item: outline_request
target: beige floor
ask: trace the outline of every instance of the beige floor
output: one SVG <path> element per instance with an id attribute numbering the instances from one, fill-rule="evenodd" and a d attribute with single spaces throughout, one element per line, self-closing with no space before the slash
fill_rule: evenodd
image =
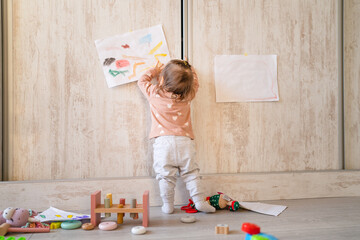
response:
<path id="1" fill-rule="evenodd" d="M 9 234 L 5 237 L 13 236 L 18 237 L 22 236 L 32 240 L 64 239 L 68 240 L 75 239 L 97 240 L 102 239 L 106 240 L 119 239 L 244 239 L 246 234 L 241 231 L 241 223 L 248 222 L 255 223 L 260 226 L 263 232 L 273 235 L 280 240 L 306 239 L 319 240 L 341 240 L 360 239 L 360 197 L 353 197 L 349 198 L 331 198 L 313 199 L 293 200 L 265 201 L 269 203 L 279 204 L 289 206 L 282 214 L 277 217 L 269 216 L 243 210 L 236 212 L 230 212 L 226 210 L 221 210 L 213 214 L 195 213 L 197 222 L 190 224 L 181 223 L 179 219 L 186 214 L 180 210 L 178 206 L 174 214 L 168 215 L 162 214 L 159 207 L 152 207 L 150 211 L 150 224 L 145 235 L 133 235 L 129 232 L 133 226 L 141 225 L 141 220 L 134 220 L 127 217 L 124 220 L 124 224 L 119 226 L 117 230 L 108 232 L 99 230 L 85 231 L 81 229 L 73 230 L 63 230 L 61 229 L 53 230 L 49 233 L 27 234 Z M 230 228 L 230 235 L 216 235 L 214 230 L 217 223 L 228 224 Z"/>

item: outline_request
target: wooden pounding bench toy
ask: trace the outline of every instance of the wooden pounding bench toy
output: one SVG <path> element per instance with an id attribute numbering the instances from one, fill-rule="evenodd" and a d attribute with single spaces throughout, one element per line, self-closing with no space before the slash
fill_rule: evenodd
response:
<path id="1" fill-rule="evenodd" d="M 143 195 L 143 204 L 137 204 L 135 198 L 132 202 L 132 204 L 125 204 L 125 199 L 121 197 L 119 204 L 114 204 L 110 203 L 110 206 L 105 206 L 105 204 L 101 204 L 101 192 L 100 190 L 91 194 L 91 222 L 93 226 L 97 226 L 100 222 L 101 218 L 101 213 L 106 213 L 110 214 L 113 213 L 117 213 L 117 219 L 119 224 L 123 223 L 123 217 L 125 213 L 130 213 L 130 217 L 134 217 L 132 218 L 137 220 L 139 212 L 143 214 L 143 218 L 142 225 L 147 228 L 149 224 L 149 192 L 150 191 L 146 190 Z"/>

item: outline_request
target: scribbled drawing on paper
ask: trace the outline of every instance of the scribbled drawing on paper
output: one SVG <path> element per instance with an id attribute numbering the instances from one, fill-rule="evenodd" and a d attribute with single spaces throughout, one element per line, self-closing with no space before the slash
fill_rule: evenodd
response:
<path id="1" fill-rule="evenodd" d="M 74 220 L 83 220 L 90 219 L 90 215 L 76 213 L 64 211 L 53 207 L 51 207 L 34 217 L 35 219 L 41 222 L 61 221 Z"/>
<path id="2" fill-rule="evenodd" d="M 135 63 L 133 66 L 133 73 L 130 77 L 129 75 L 129 79 L 130 79 L 136 76 L 136 69 L 138 65 L 141 65 L 146 63 L 144 62 L 138 62 L 140 63 Z"/>
<path id="3" fill-rule="evenodd" d="M 154 56 L 156 60 L 156 61 L 160 61 L 161 62 L 160 58 L 159 60 L 160 55 L 161 57 L 165 57 L 168 55 L 166 54 L 160 53 L 162 54 L 155 54 Z M 149 66 L 143 69 L 139 70 L 139 74 L 140 73 L 156 66 L 157 65 L 151 65 L 153 66 Z"/>
<path id="4" fill-rule="evenodd" d="M 119 69 L 120 68 L 126 67 L 130 65 L 130 62 L 128 60 L 120 59 L 122 60 L 117 60 L 115 64 L 117 65 L 115 66 Z"/>
<path id="5" fill-rule="evenodd" d="M 216 102 L 248 102 L 271 101 L 279 101 L 277 78 L 277 55 L 217 55 L 214 60 L 215 83 L 216 93 Z"/>
<path id="6" fill-rule="evenodd" d="M 152 49 L 151 50 L 149 53 L 150 55 L 155 53 L 161 46 L 162 45 L 162 41 L 160 42 Z"/>
<path id="7" fill-rule="evenodd" d="M 115 60 L 115 58 L 106 58 L 103 64 L 103 65 L 108 66 L 112 64 Z"/>
<path id="8" fill-rule="evenodd" d="M 146 58 L 139 57 L 135 56 L 132 56 L 122 55 L 123 58 L 133 60 L 145 60 Z"/>
<path id="9" fill-rule="evenodd" d="M 114 77 L 115 77 L 120 74 L 123 74 L 121 75 L 125 76 L 125 73 L 130 72 L 128 70 L 122 71 L 118 71 L 109 69 L 109 73 Z"/>
<path id="10" fill-rule="evenodd" d="M 162 54 L 158 54 L 154 55 L 154 56 L 157 61 L 160 61 L 158 57 L 161 56 L 161 57 L 165 57 L 168 55 L 166 54 L 160 53 Z"/>
<path id="11" fill-rule="evenodd" d="M 131 32 L 95 41 L 96 47 L 108 87 L 113 87 L 138 80 L 144 70 L 155 66 L 157 61 L 161 61 L 165 65 L 170 59 L 169 52 L 164 33 L 161 25 L 157 25 L 152 27 Z M 141 69 L 137 66 L 141 65 Z"/>
<path id="12" fill-rule="evenodd" d="M 152 36 L 150 33 L 148 34 L 143 37 L 139 39 L 139 44 L 143 44 L 148 43 L 149 45 L 152 41 Z"/>

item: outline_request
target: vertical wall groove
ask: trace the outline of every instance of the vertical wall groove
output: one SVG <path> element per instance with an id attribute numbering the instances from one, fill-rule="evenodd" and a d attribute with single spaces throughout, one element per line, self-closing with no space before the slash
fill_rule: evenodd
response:
<path id="1" fill-rule="evenodd" d="M 360 169 L 360 163 L 359 159 L 360 151 L 359 147 L 360 143 L 360 121 L 359 123 L 360 115 L 360 71 L 360 24 L 358 20 L 360 11 L 360 0 L 347 0 L 343 2 L 343 50 L 344 61 L 343 68 L 344 92 L 343 90 L 344 98 L 344 146 L 344 168 L 347 170 L 351 170 Z"/>
<path id="2" fill-rule="evenodd" d="M 339 131 L 339 156 L 340 168 L 343 169 L 345 168 L 345 159 L 344 150 L 345 152 L 344 144 L 345 138 L 344 133 L 345 135 L 344 126 L 344 102 L 344 70 L 343 72 L 344 66 L 344 30 L 343 32 L 344 26 L 344 4 L 343 0 L 339 0 L 338 3 L 339 4 L 338 9 L 338 61 L 339 67 L 338 65 L 339 72 L 338 70 L 339 92 L 339 105 L 338 103 L 339 111 L 339 121 L 338 125 Z"/>
<path id="3" fill-rule="evenodd" d="M 1 21 L 0 28 L 0 79 L 1 77 L 0 86 L 0 117 L 1 115 L 0 124 L 0 147 L 1 145 L 0 152 L 0 181 L 4 180 L 2 178 L 3 165 L 2 167 L 3 161 L 3 136 L 2 125 L 3 121 L 2 120 L 3 116 L 2 111 L 2 106 L 3 100 L 2 102 L 3 90 L 3 86 L 2 88 L 3 82 L 3 57 L 3 27 L 2 25 L 4 22 L 2 10 L 3 8 L 3 1 L 1 1 L 0 4 L 0 17 Z"/>
<path id="4" fill-rule="evenodd" d="M 1 111 L 2 115 L 2 133 L 2 180 L 6 181 L 9 179 L 9 175 L 11 172 L 11 168 L 9 164 L 9 159 L 11 155 L 11 144 L 8 143 L 11 141 L 11 136 L 9 133 L 9 129 L 11 129 L 12 121 L 12 101 L 10 91 L 11 93 L 12 87 L 12 45 L 12 1 L 6 0 L 1 0 L 2 28 L 2 87 L 2 107 Z"/>
<path id="5" fill-rule="evenodd" d="M 188 44 L 188 0 L 181 0 L 181 58 L 184 59 L 188 52 L 188 47 L 187 42 Z"/>

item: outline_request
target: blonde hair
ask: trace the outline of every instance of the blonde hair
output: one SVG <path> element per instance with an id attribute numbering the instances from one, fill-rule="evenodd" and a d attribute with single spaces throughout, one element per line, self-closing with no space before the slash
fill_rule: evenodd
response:
<path id="1" fill-rule="evenodd" d="M 157 92 L 160 90 L 164 90 L 168 92 L 172 93 L 172 97 L 178 101 L 188 100 L 192 100 L 195 96 L 195 91 L 193 86 L 194 80 L 193 71 L 192 73 L 191 65 L 186 61 L 177 59 L 173 59 L 168 63 L 166 65 L 159 76 L 163 78 L 163 84 L 160 86 L 158 86 Z"/>

